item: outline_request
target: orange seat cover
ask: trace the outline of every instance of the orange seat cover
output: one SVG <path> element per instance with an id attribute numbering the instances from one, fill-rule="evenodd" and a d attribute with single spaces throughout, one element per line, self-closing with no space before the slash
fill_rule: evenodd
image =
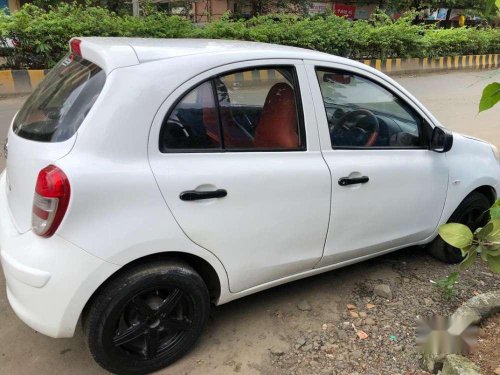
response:
<path id="1" fill-rule="evenodd" d="M 299 145 L 299 138 L 297 132 L 297 118 L 295 96 L 293 89 L 289 84 L 283 83 L 276 83 L 270 90 L 265 101 L 259 123 L 256 129 L 255 138 L 255 147 L 260 148 L 297 148 Z"/>

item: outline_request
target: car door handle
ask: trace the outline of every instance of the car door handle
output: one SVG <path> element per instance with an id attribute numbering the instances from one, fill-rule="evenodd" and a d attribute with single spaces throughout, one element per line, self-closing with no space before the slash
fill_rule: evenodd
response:
<path id="1" fill-rule="evenodd" d="M 368 182 L 369 181 L 369 177 L 365 176 L 360 176 L 362 177 L 351 178 L 347 177 L 343 177 L 338 180 L 338 184 L 341 186 L 346 186 L 356 184 L 363 184 Z"/>
<path id="2" fill-rule="evenodd" d="M 211 191 L 197 191 L 195 190 L 185 191 L 180 194 L 180 199 L 184 201 L 192 201 L 205 199 L 222 198 L 227 196 L 227 191 L 224 189 L 217 189 L 219 190 Z"/>

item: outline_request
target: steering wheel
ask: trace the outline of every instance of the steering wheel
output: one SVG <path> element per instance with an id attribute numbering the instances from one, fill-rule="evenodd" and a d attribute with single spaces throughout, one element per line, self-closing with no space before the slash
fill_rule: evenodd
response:
<path id="1" fill-rule="evenodd" d="M 378 138 L 379 134 L 379 122 L 376 116 L 371 111 L 364 109 L 359 109 L 347 113 L 344 115 L 337 121 L 336 126 L 342 127 L 350 130 L 354 128 L 358 129 L 364 132 L 369 134 L 368 139 L 364 146 L 369 147 L 373 146 L 376 142 Z M 359 117 L 365 117 L 371 119 L 367 123 L 371 124 L 371 129 L 364 129 L 364 124 L 360 124 Z M 354 125 L 347 125 L 347 123 L 354 123 Z"/>

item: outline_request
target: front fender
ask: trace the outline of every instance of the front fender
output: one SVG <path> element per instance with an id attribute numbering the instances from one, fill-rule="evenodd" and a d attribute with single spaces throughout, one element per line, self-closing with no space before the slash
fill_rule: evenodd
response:
<path id="1" fill-rule="evenodd" d="M 477 189 L 485 186 L 493 188 L 496 194 L 500 181 L 500 166 L 494 155 L 490 144 L 483 141 L 470 138 L 457 133 L 453 133 L 454 139 L 453 147 L 446 155 L 447 160 L 449 167 L 449 176 L 447 197 L 440 221 L 440 225 L 446 223 L 462 201 L 472 192 Z M 437 228 L 434 236 L 437 234 Z"/>

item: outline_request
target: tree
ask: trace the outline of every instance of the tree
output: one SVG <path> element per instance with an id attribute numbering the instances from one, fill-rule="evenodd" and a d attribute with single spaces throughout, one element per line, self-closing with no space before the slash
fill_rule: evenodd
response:
<path id="1" fill-rule="evenodd" d="M 470 9 L 479 11 L 484 17 L 495 16 L 499 10 L 498 6 L 500 2 L 499 0 L 387 0 L 385 5 L 400 10 L 404 10 L 415 9 L 419 10 L 427 8 L 435 9 L 440 8 L 448 8 L 449 10 L 448 19 L 452 9 Z"/>
<path id="2" fill-rule="evenodd" d="M 393 9 L 404 10 L 414 9 L 419 10 L 430 8 L 430 9 L 447 8 L 448 10 L 446 17 L 446 21 L 450 21 L 451 14 L 453 9 L 457 9 L 472 10 L 477 12 L 477 15 L 480 15 L 490 22 L 494 24 L 498 18 L 499 9 L 497 5 L 500 1 L 498 0 L 387 0 L 387 5 Z"/>

